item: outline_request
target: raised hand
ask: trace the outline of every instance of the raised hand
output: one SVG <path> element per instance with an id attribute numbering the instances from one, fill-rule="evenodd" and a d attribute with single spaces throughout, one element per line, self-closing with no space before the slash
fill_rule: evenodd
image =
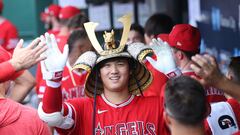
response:
<path id="1" fill-rule="evenodd" d="M 180 75 L 181 75 L 181 71 L 177 68 L 172 52 L 172 51 L 168 43 L 166 42 L 164 42 L 160 39 L 153 39 L 150 45 L 152 48 L 154 52 L 157 57 L 157 59 L 156 61 L 150 57 L 146 57 L 147 61 L 156 69 L 160 72 L 164 73 L 169 78 L 176 77 Z"/>
<path id="2" fill-rule="evenodd" d="M 46 44 L 48 47 L 47 51 L 43 54 L 43 55 L 47 57 L 44 61 L 41 61 L 41 68 L 43 76 L 43 79 L 48 80 L 56 80 L 62 78 L 62 72 L 66 63 L 68 56 L 69 49 L 67 44 L 66 46 L 65 44 L 64 49 L 62 54 L 60 50 L 59 49 L 56 40 L 53 34 L 49 35 L 48 33 L 45 33 L 45 37 L 42 35 L 41 37 L 40 35 L 41 43 L 46 43 Z"/>
<path id="3" fill-rule="evenodd" d="M 215 58 L 207 54 L 203 55 L 200 55 L 198 54 L 194 56 L 193 55 L 192 59 L 195 63 L 196 64 L 191 64 L 190 66 L 197 75 L 201 77 L 202 78 L 194 78 L 196 79 L 203 85 L 208 85 L 212 86 L 217 87 L 221 81 L 224 77 L 224 76 L 221 72 L 215 59 Z"/>
<path id="4" fill-rule="evenodd" d="M 41 54 L 45 52 L 47 49 L 47 47 L 45 43 L 41 43 L 39 38 L 37 38 L 31 42 L 28 46 L 24 48 L 23 45 L 24 41 L 21 39 L 18 43 L 13 53 L 12 58 L 9 62 L 12 64 L 16 71 L 22 70 L 23 69 L 27 69 L 34 65 L 40 61 L 45 59 L 47 58 L 41 55 Z"/>

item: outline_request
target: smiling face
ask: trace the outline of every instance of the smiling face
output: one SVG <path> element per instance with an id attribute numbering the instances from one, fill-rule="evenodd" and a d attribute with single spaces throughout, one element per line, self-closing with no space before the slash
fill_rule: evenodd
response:
<path id="1" fill-rule="evenodd" d="M 129 74 L 129 67 L 128 60 L 123 58 L 116 58 L 118 59 L 113 59 L 109 60 L 102 65 L 100 69 L 100 73 L 101 79 L 103 83 L 104 91 L 106 91 L 119 92 L 124 90 L 128 90 Z"/>

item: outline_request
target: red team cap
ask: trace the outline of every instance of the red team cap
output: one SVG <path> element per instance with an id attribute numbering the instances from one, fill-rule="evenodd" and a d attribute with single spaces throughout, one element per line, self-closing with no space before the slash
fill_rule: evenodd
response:
<path id="1" fill-rule="evenodd" d="M 62 19 L 69 19 L 76 15 L 80 13 L 80 9 L 77 8 L 73 6 L 65 6 L 67 7 L 63 7 L 60 11 L 59 18 Z"/>
<path id="2" fill-rule="evenodd" d="M 169 35 L 168 33 L 168 38 L 166 38 L 166 34 L 161 34 L 159 35 L 161 39 L 167 41 L 171 47 L 174 47 L 181 50 L 189 52 L 198 52 L 200 48 L 200 38 L 201 40 L 200 32 L 198 29 L 188 24 L 178 24 L 176 25 L 175 25 L 170 33 Z"/>
<path id="3" fill-rule="evenodd" d="M 5 50 L 5 49 L 0 46 L 0 63 L 6 62 L 7 61 L 11 59 L 11 54 Z M 15 72 L 15 73 L 10 79 L 10 80 L 14 80 L 20 76 L 23 72 L 24 71 L 17 71 L 19 72 Z"/>
<path id="4" fill-rule="evenodd" d="M 60 6 L 55 4 L 51 4 L 46 10 L 46 13 L 50 15 L 52 15 L 56 17 L 58 17 L 61 10 L 61 7 Z"/>

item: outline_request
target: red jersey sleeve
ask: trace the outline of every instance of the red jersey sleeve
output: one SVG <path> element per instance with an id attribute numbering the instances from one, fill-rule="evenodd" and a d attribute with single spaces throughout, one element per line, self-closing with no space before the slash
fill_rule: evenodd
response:
<path id="1" fill-rule="evenodd" d="M 212 133 L 211 129 L 208 124 L 207 119 L 204 120 L 204 125 L 205 135 L 212 135 Z"/>
<path id="2" fill-rule="evenodd" d="M 36 75 L 36 89 L 37 93 L 38 93 L 41 80 L 42 80 L 41 66 L 41 64 L 39 63 L 37 64 Z"/>
<path id="3" fill-rule="evenodd" d="M 228 99 L 227 102 L 231 105 L 232 109 L 233 110 L 237 121 L 238 127 L 240 127 L 240 105 L 237 100 L 233 99 Z"/>
<path id="4" fill-rule="evenodd" d="M 237 121 L 238 127 L 240 126 L 240 109 L 239 111 L 240 105 L 237 100 L 233 99 L 229 99 L 225 102 L 228 102 L 230 105 L 234 113 L 235 117 Z M 210 127 L 206 119 L 204 122 L 205 130 L 205 134 L 208 135 L 212 135 L 212 132 Z"/>
<path id="5" fill-rule="evenodd" d="M 237 132 L 232 135 L 240 135 L 240 131 Z"/>
<path id="6" fill-rule="evenodd" d="M 14 75 L 15 71 L 14 67 L 8 62 L 4 62 L 0 64 L 0 72 L 1 70 L 0 78 L 0 82 L 4 82 L 5 81 L 10 80 L 11 76 Z"/>
<path id="7" fill-rule="evenodd" d="M 11 59 L 11 54 L 4 49 L 4 48 L 0 46 L 0 58 L 1 68 L 0 66 L 1 76 L 0 74 L 1 78 L 0 77 L 1 82 L 3 82 L 9 80 L 14 80 L 21 75 L 24 71 L 18 71 L 17 73 L 11 63 L 7 62 L 7 61 Z"/>
<path id="8" fill-rule="evenodd" d="M 83 135 L 85 133 L 84 131 L 88 130 L 86 131 L 92 130 L 92 127 L 81 126 L 84 125 L 92 125 L 92 117 L 93 107 L 92 109 L 93 103 L 93 99 L 89 98 L 74 98 L 76 99 L 71 99 L 66 102 L 64 102 L 70 105 L 74 113 L 73 120 L 74 118 L 74 126 L 70 129 L 66 129 L 68 130 L 58 128 L 57 130 L 59 134 L 63 134 L 74 135 L 79 134 Z M 85 127 L 87 129 L 82 129 Z"/>
<path id="9" fill-rule="evenodd" d="M 62 95 L 60 87 L 56 88 L 46 87 L 46 90 L 44 94 L 42 102 L 43 102 L 43 111 L 46 113 L 60 112 L 62 108 Z"/>

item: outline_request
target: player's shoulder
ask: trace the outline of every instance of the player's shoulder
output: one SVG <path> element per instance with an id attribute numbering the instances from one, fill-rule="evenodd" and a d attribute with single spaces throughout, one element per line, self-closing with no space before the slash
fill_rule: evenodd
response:
<path id="1" fill-rule="evenodd" d="M 67 100 L 65 103 L 66 104 L 70 105 L 75 111 L 80 113 L 84 111 L 88 110 L 92 108 L 91 106 L 93 106 L 93 99 L 86 97 L 82 97 L 84 98 L 75 98 Z"/>
<path id="2" fill-rule="evenodd" d="M 139 102 L 144 102 L 148 104 L 149 103 L 153 104 L 151 103 L 157 103 L 155 104 L 159 103 L 160 99 L 160 97 L 158 96 L 136 96 L 137 100 L 141 101 Z"/>
<path id="3" fill-rule="evenodd" d="M 159 99 L 159 96 L 137 96 L 135 97 L 142 98 L 144 100 L 155 100 Z"/>
<path id="4" fill-rule="evenodd" d="M 162 101 L 161 103 L 162 99 L 161 101 L 159 96 L 150 96 L 142 97 L 144 96 L 139 97 L 138 95 L 137 99 L 138 97 L 136 104 L 141 106 L 141 108 L 145 108 L 146 111 L 153 111 L 158 114 L 161 114 L 163 110 L 163 105 L 164 105 Z"/>
<path id="5" fill-rule="evenodd" d="M 3 27 L 10 28 L 16 29 L 16 26 L 10 21 L 6 19 L 3 24 L 5 26 Z"/>
<path id="6" fill-rule="evenodd" d="M 83 106 L 88 105 L 93 103 L 93 99 L 88 97 L 83 97 L 81 98 L 75 98 L 67 100 L 66 103 L 71 104 L 74 106 Z"/>
<path id="7" fill-rule="evenodd" d="M 20 107 L 22 114 L 21 112 L 21 117 L 23 117 L 27 120 L 31 120 L 33 118 L 36 120 L 40 120 L 38 116 L 37 110 L 36 109 L 29 106 L 24 105 L 17 103 L 15 103 L 19 105 L 19 109 Z"/>

